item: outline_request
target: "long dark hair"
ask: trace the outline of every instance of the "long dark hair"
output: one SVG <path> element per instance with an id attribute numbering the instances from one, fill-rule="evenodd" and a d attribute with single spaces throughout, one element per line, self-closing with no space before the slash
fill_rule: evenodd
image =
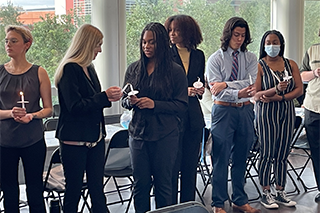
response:
<path id="1" fill-rule="evenodd" d="M 169 37 L 166 30 L 162 24 L 155 22 L 151 22 L 145 26 L 141 34 L 140 43 L 140 57 L 137 68 L 136 73 L 139 75 L 135 75 L 135 79 L 133 79 L 136 88 L 146 88 L 151 87 L 151 95 L 158 98 L 163 100 L 167 100 L 172 98 L 173 90 L 173 84 L 172 73 L 173 63 L 171 55 L 169 41 Z M 154 54 L 155 66 L 154 72 L 152 73 L 151 78 L 149 85 L 146 85 L 148 76 L 147 70 L 147 66 L 149 59 L 143 51 L 142 47 L 143 37 L 146 31 L 151 31 L 155 40 L 155 50 Z"/>
<path id="2" fill-rule="evenodd" d="M 174 21 L 176 22 L 179 28 L 181 33 L 181 37 L 183 38 L 183 43 L 188 50 L 194 49 L 198 48 L 197 47 L 203 40 L 200 28 L 198 24 L 191 16 L 185 15 L 173 15 L 175 16 L 171 16 L 166 20 L 164 25 L 167 31 L 169 32 L 170 26 L 173 20 Z"/>
<path id="3" fill-rule="evenodd" d="M 278 55 L 282 57 L 283 57 L 285 47 L 285 43 L 283 35 L 278 31 L 276 30 L 270 30 L 266 32 L 265 33 L 262 38 L 261 41 L 260 46 L 260 50 L 259 59 L 265 58 L 264 57 L 268 54 L 265 51 L 265 41 L 267 36 L 271 34 L 273 34 L 277 35 L 280 41 L 280 51 Z"/>
<path id="4" fill-rule="evenodd" d="M 250 32 L 248 24 L 243 18 L 239 17 L 231 17 L 226 23 L 223 30 L 223 34 L 221 38 L 220 37 L 221 43 L 221 48 L 224 52 L 225 51 L 228 49 L 229 43 L 231 39 L 232 35 L 232 31 L 237 27 L 245 28 L 246 30 L 245 35 L 245 39 L 240 49 L 244 52 L 246 49 L 247 51 L 247 45 L 251 43 L 252 43 L 252 38 L 251 40 Z"/>

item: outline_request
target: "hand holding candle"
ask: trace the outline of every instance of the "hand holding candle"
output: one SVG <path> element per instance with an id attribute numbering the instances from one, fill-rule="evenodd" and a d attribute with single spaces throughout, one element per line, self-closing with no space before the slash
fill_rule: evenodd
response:
<path id="1" fill-rule="evenodd" d="M 25 108 L 25 103 L 29 103 L 29 101 L 25 101 L 24 98 L 24 94 L 21 90 L 20 94 L 21 98 L 21 101 L 16 102 L 18 103 L 22 103 L 22 108 Z"/>
<path id="2" fill-rule="evenodd" d="M 133 96 L 139 93 L 139 91 L 133 89 L 133 87 L 131 83 L 127 83 L 122 90 L 122 92 L 126 93 L 125 91 L 129 85 L 130 89 L 130 92 L 127 93 L 129 97 L 130 96 Z"/>
<path id="3" fill-rule="evenodd" d="M 286 71 L 285 69 L 284 74 L 283 80 L 288 81 L 293 77 L 291 76 L 289 76 L 287 69 Z"/>
<path id="4" fill-rule="evenodd" d="M 191 91 L 191 96 L 197 96 L 197 98 L 199 98 L 198 95 L 202 95 L 204 93 L 204 89 L 203 84 L 200 80 L 199 76 L 198 79 L 198 80 L 193 83 L 193 88 L 191 87 L 189 88 L 193 91 Z"/>
<path id="5" fill-rule="evenodd" d="M 197 89 L 199 89 L 203 87 L 203 83 L 201 82 L 199 76 L 197 81 L 193 83 L 193 87 Z"/>

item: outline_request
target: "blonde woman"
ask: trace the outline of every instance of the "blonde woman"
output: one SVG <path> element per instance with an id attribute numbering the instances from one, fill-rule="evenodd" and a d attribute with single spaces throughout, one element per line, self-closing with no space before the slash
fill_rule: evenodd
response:
<path id="1" fill-rule="evenodd" d="M 104 107 L 111 107 L 111 102 L 118 101 L 122 95 L 121 88 L 117 87 L 111 87 L 105 91 L 101 91 L 101 86 L 95 70 L 91 63 L 101 51 L 103 36 L 100 30 L 89 24 L 85 24 L 78 29 L 73 38 L 70 46 L 56 71 L 55 78 L 55 83 L 58 89 L 58 93 L 60 108 L 60 113 L 56 136 L 60 141 L 61 156 L 66 180 L 66 189 L 63 208 L 64 212 L 73 213 L 77 212 L 83 181 L 84 171 L 86 171 L 87 181 L 92 204 L 92 213 L 102 213 L 109 212 L 106 206 L 106 199 L 103 192 L 103 179 L 105 146 L 104 139 L 106 135 L 103 112 Z"/>
<path id="2" fill-rule="evenodd" d="M 19 212 L 19 196 L 18 173 L 18 167 L 19 159 L 21 159 L 23 165 L 29 209 L 29 212 L 45 212 L 45 207 L 43 197 L 43 186 L 42 177 L 44 166 L 46 151 L 46 145 L 44 140 L 43 125 L 42 119 L 51 115 L 52 109 L 50 80 L 46 71 L 42 67 L 32 64 L 26 60 L 26 53 L 31 46 L 33 39 L 29 30 L 22 26 L 16 26 L 10 25 L 5 28 L 5 49 L 11 61 L 0 66 L 0 163 L 0 173 L 1 187 L 4 193 L 4 204 L 5 212 L 9 213 L 14 212 Z M 42 108 L 39 104 L 42 99 Z M 24 98 L 25 101 L 21 103 Z"/>

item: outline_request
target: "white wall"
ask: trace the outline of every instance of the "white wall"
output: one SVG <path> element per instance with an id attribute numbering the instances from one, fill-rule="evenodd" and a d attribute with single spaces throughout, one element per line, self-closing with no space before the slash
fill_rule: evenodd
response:
<path id="1" fill-rule="evenodd" d="M 275 29 L 280 31 L 283 35 L 285 40 L 285 49 L 284 56 L 288 58 L 292 59 L 299 65 L 302 59 L 303 55 L 304 27 L 303 29 L 304 23 L 304 0 L 271 0 L 272 2 L 271 7 L 272 5 L 271 16 L 271 29 Z"/>
<path id="2" fill-rule="evenodd" d="M 102 49 L 102 53 L 99 54 L 94 62 L 100 81 L 102 85 L 102 89 L 105 90 L 111 86 L 118 86 L 122 87 L 126 65 L 126 21 L 125 0 L 92 0 L 92 20 L 92 24 L 97 27 L 103 32 L 104 36 Z M 105 110 L 105 114 L 114 114 L 121 113 L 122 109 L 119 102 L 115 102 L 112 107 Z"/>

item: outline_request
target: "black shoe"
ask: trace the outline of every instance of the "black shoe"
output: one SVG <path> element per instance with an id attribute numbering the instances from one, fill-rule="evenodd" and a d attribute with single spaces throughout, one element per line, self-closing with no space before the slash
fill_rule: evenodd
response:
<path id="1" fill-rule="evenodd" d="M 278 209 L 279 207 L 275 200 L 273 195 L 272 195 L 270 190 L 265 189 L 263 192 L 262 198 L 261 198 L 260 202 L 265 208 L 270 209 Z"/>
<path id="2" fill-rule="evenodd" d="M 288 207 L 292 207 L 296 205 L 296 202 L 291 200 L 291 199 L 287 197 L 286 192 L 283 190 L 277 190 L 275 200 L 277 203 L 282 204 Z"/>
<path id="3" fill-rule="evenodd" d="M 316 196 L 315 198 L 315 202 L 320 202 L 320 191 Z"/>

